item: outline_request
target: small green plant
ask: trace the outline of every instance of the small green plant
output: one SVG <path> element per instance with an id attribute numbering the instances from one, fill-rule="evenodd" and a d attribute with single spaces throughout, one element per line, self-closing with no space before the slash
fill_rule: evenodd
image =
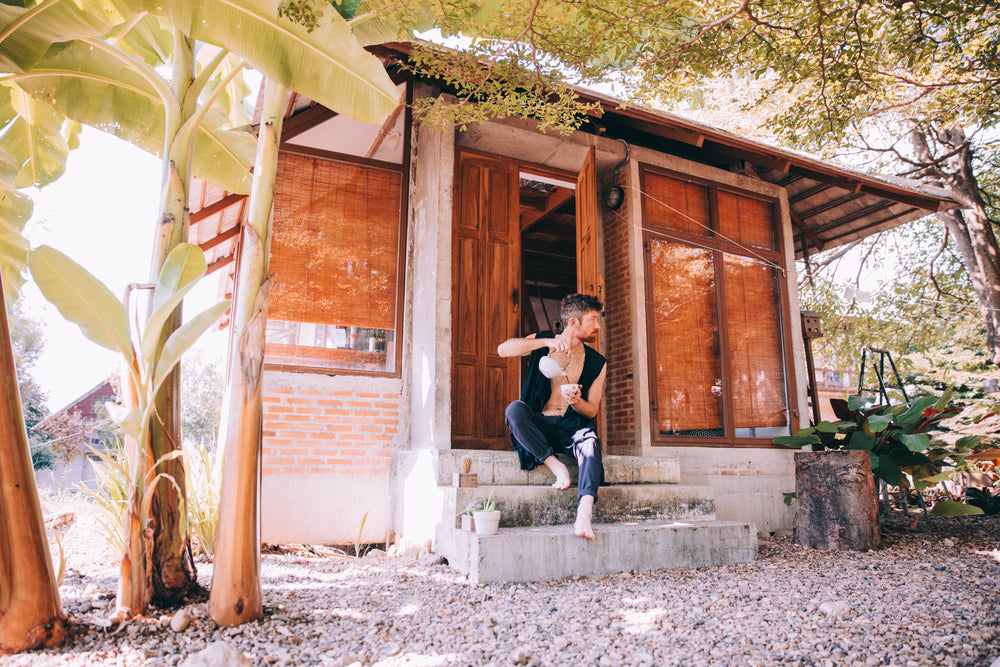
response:
<path id="1" fill-rule="evenodd" d="M 215 474 L 216 468 L 216 455 L 203 440 L 196 444 L 186 441 L 183 446 L 184 455 L 183 459 L 186 479 L 188 483 L 187 489 L 188 501 L 188 518 L 192 531 L 197 539 L 197 545 L 204 554 L 210 558 L 214 556 L 214 545 L 218 519 L 220 492 L 220 484 Z"/>
<path id="2" fill-rule="evenodd" d="M 361 543 L 362 535 L 369 512 L 365 512 L 362 518 L 357 537 L 356 537 L 354 554 L 358 558 L 362 558 L 366 554 L 368 549 Z"/>
<path id="3" fill-rule="evenodd" d="M 476 500 L 469 503 L 464 509 L 460 510 L 456 513 L 457 515 L 470 514 L 477 512 L 491 512 L 496 511 L 496 505 L 493 499 L 493 490 L 491 490 L 489 497 L 485 500 Z"/>
<path id="4" fill-rule="evenodd" d="M 108 543 L 115 553 L 122 553 L 124 549 L 123 537 L 129 490 L 132 473 L 122 440 L 118 439 L 106 445 L 104 451 L 89 446 L 91 454 L 99 459 L 93 463 L 97 484 L 93 487 L 83 484 L 76 486 L 84 495 L 94 502 L 99 512 L 96 521 L 103 532 Z"/>

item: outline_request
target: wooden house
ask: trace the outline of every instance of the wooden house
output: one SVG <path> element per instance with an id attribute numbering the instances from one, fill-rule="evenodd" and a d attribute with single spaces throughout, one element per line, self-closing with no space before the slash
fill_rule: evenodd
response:
<path id="1" fill-rule="evenodd" d="M 608 360 L 608 383 L 600 420 L 605 454 L 677 461 L 682 482 L 710 489 L 718 518 L 749 522 L 766 531 L 789 526 L 792 515 L 781 494 L 794 490 L 792 452 L 771 442 L 809 423 L 805 367 L 794 259 L 899 225 L 953 204 L 945 193 L 900 180 L 872 175 L 744 138 L 666 113 L 630 106 L 600 94 L 579 91 L 600 108 L 570 136 L 540 133 L 532 120 L 503 120 L 443 131 L 413 122 L 405 104 L 379 127 L 356 123 L 297 95 L 289 102 L 278 165 L 270 266 L 273 275 L 265 357 L 261 516 L 264 542 L 353 543 L 364 520 L 363 541 L 383 542 L 389 532 L 415 542 L 431 541 L 447 514 L 440 489 L 466 452 L 510 451 L 503 407 L 519 395 L 521 364 L 496 355 L 498 342 L 552 326 L 561 296 L 578 290 L 598 295 L 606 304 L 600 346 Z M 230 267 L 239 258 L 239 228 L 247 199 L 202 184 L 194 191 L 191 239 L 206 249 L 212 267 Z M 397 75 L 402 97 L 452 105 L 454 98 L 433 83 Z M 402 51 L 385 50 L 387 63 Z"/>

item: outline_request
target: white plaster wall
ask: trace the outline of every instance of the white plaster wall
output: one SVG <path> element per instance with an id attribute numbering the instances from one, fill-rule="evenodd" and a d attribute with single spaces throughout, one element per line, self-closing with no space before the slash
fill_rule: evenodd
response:
<path id="1" fill-rule="evenodd" d="M 383 475 L 372 475 L 364 478 L 342 476 L 333 474 L 277 475 L 264 475 L 261 492 L 261 541 L 267 543 L 354 544 L 364 519 L 364 528 L 360 541 L 366 543 L 384 542 L 390 525 L 390 476 L 388 471 Z"/>

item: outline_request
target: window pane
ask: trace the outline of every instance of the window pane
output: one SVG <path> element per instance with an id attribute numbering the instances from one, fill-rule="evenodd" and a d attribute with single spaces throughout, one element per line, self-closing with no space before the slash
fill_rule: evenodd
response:
<path id="1" fill-rule="evenodd" d="M 773 205 L 769 202 L 720 190 L 718 194 L 719 233 L 727 239 L 748 247 L 777 250 L 777 241 Z"/>
<path id="2" fill-rule="evenodd" d="M 643 187 L 645 207 L 645 220 L 647 225 L 655 225 L 708 237 L 711 233 L 710 219 L 709 192 L 707 187 L 682 181 L 659 174 L 645 172 L 643 176 Z"/>
<path id="3" fill-rule="evenodd" d="M 267 334 L 267 362 L 359 370 L 392 371 L 395 357 L 393 346 L 396 312 L 397 266 L 399 249 L 401 176 L 398 172 L 306 156 L 281 153 L 275 190 L 271 257 L 272 283 Z"/>
<path id="4" fill-rule="evenodd" d="M 663 434 L 703 436 L 723 436 L 722 377 L 718 345 L 719 333 L 714 259 L 711 251 L 673 242 L 650 239 L 650 268 L 652 280 L 653 316 L 655 335 L 655 373 L 658 430 Z"/>
<path id="5" fill-rule="evenodd" d="M 789 434 L 788 411 L 780 318 L 781 306 L 777 271 L 769 265 L 753 259 L 723 254 L 725 270 L 726 306 L 732 373 L 732 389 L 736 437 L 772 437 Z"/>

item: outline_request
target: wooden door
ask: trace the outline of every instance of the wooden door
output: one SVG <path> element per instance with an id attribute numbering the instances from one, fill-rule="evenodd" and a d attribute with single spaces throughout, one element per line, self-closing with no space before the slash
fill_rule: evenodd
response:
<path id="1" fill-rule="evenodd" d="M 506 405 L 519 396 L 518 358 L 504 359 L 497 354 L 498 344 L 516 335 L 520 303 L 520 233 L 518 221 L 518 171 L 515 163 L 503 159 L 459 152 L 456 159 L 453 236 L 453 364 L 452 387 L 452 444 L 454 448 L 505 449 L 511 447 L 503 415 Z"/>
<path id="2" fill-rule="evenodd" d="M 576 234 L 577 268 L 577 291 L 599 297 L 603 303 L 604 297 L 604 281 L 600 272 L 599 243 L 599 206 L 597 188 L 595 148 L 591 147 L 578 176 L 576 192 Z M 600 339 L 593 344 L 594 349 L 600 349 Z"/>

